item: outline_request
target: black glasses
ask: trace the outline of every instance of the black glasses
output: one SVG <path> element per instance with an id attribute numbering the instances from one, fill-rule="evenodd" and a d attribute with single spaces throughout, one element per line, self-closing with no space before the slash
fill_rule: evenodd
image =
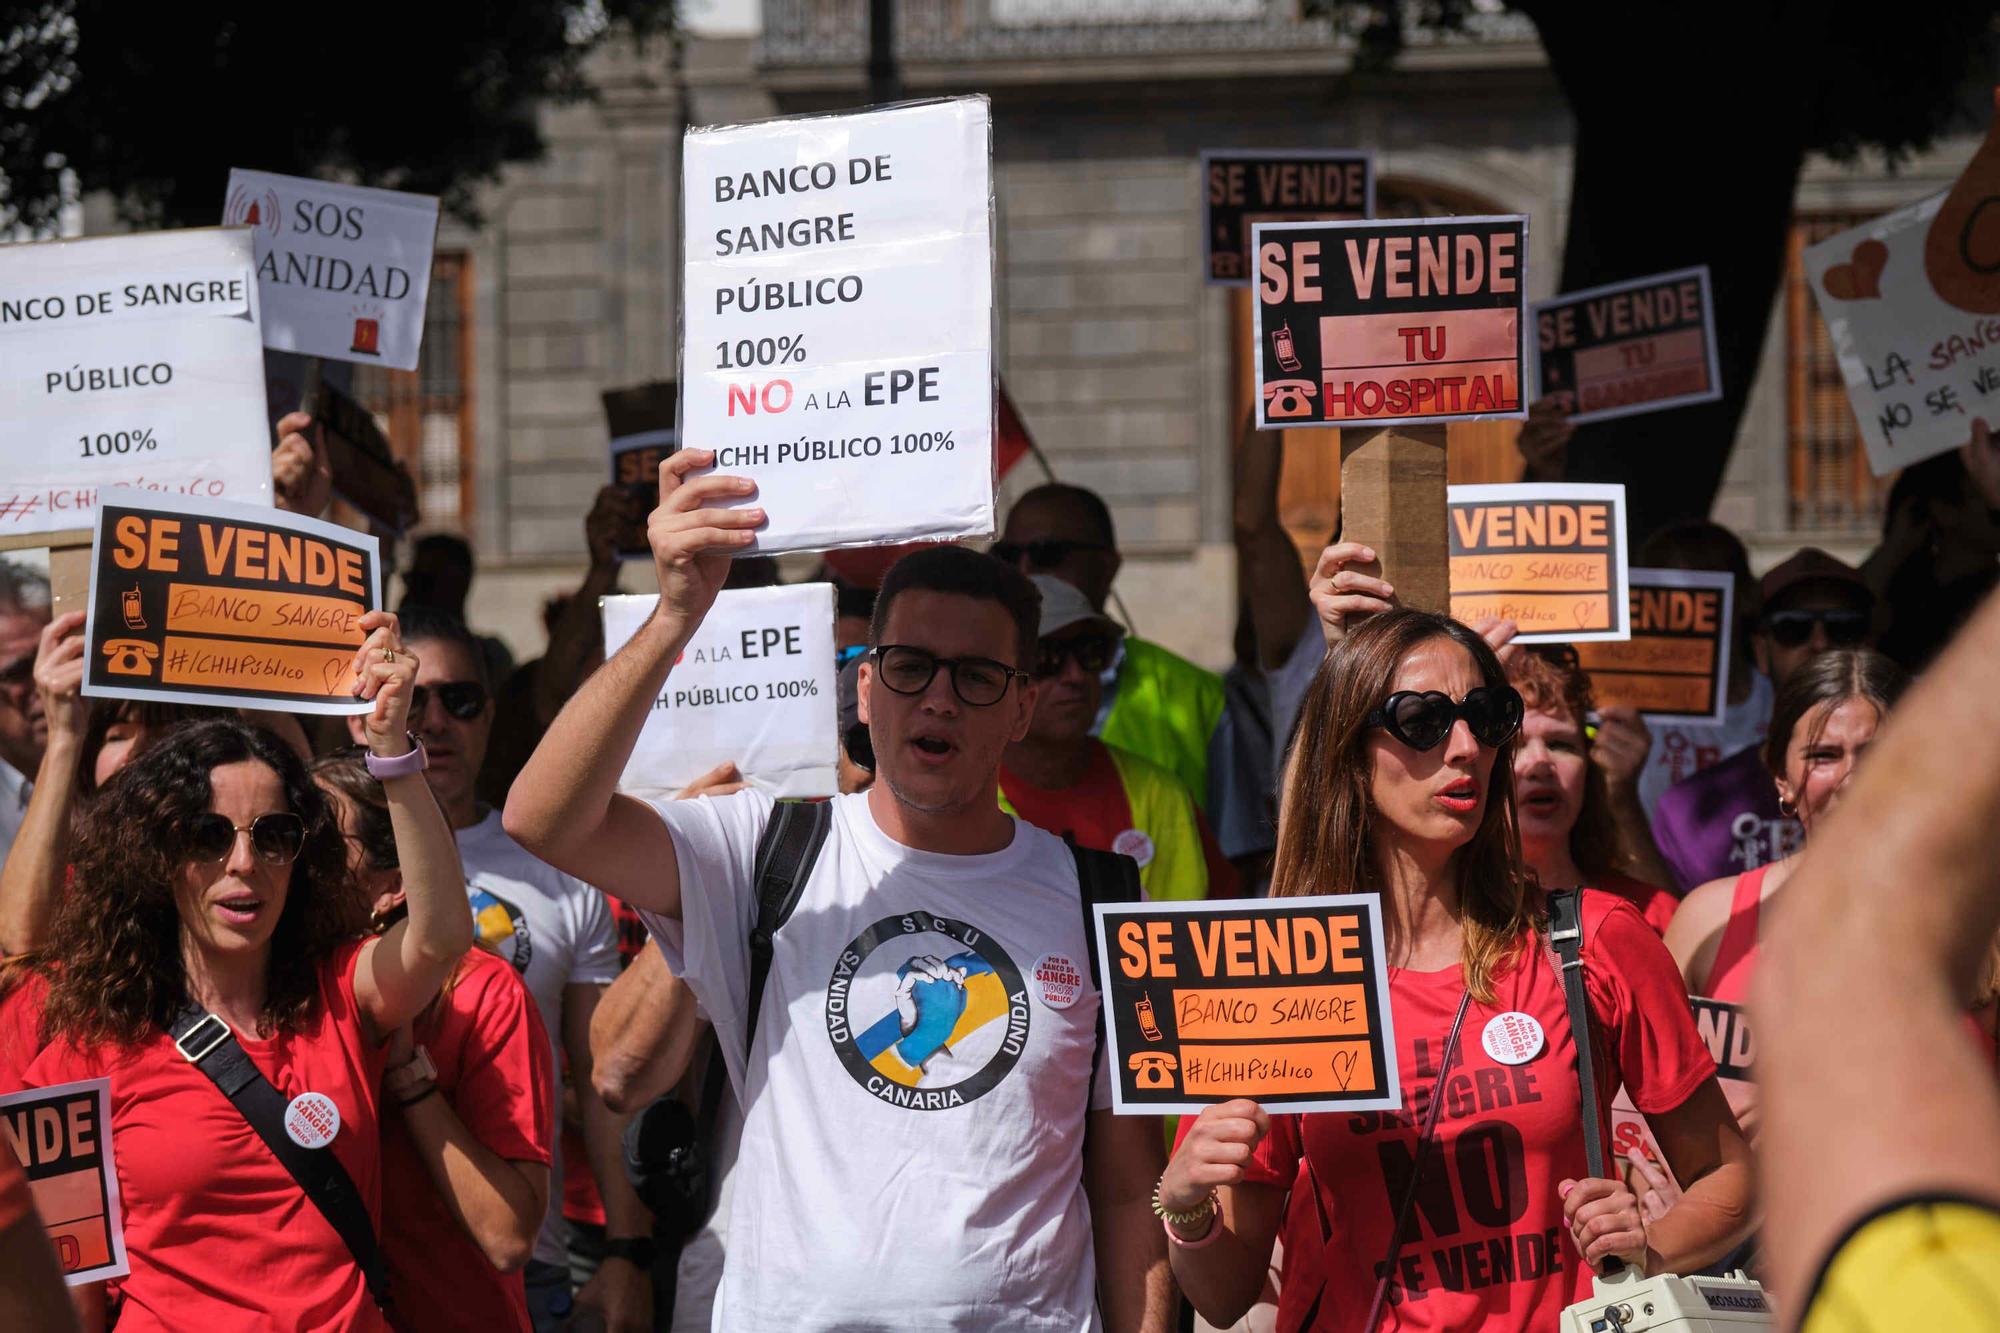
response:
<path id="1" fill-rule="evenodd" d="M 1110 546 L 1102 543 L 1061 539 L 1039 539 L 1026 542 L 997 541 L 989 550 L 992 555 L 1008 564 L 1019 565 L 1024 557 L 1031 566 L 1038 569 L 1058 566 L 1066 562 L 1073 553 L 1080 551 L 1102 552 L 1112 550 Z"/>
<path id="2" fill-rule="evenodd" d="M 998 661 L 981 657 L 941 658 L 922 648 L 904 645 L 882 645 L 870 650 L 877 667 L 877 676 L 887 688 L 899 694 L 918 695 L 928 688 L 940 668 L 948 669 L 953 690 L 960 700 L 970 706 L 984 707 L 999 703 L 1014 678 L 1028 679 L 1027 674 Z"/>
<path id="3" fill-rule="evenodd" d="M 1795 648 L 1806 644 L 1812 636 L 1815 625 L 1823 625 L 1829 642 L 1836 647 L 1854 647 L 1862 643 L 1871 628 L 1871 617 L 1865 612 L 1848 609 L 1829 609 L 1825 610 L 1789 610 L 1773 612 L 1765 617 L 1766 630 L 1775 643 L 1785 648 Z"/>
<path id="4" fill-rule="evenodd" d="M 253 850 L 258 858 L 270 864 L 289 864 L 300 854 L 305 836 L 305 826 L 300 816 L 292 813 L 274 813 L 258 816 L 248 827 L 234 826 L 228 817 L 213 812 L 196 815 L 187 825 L 185 839 L 188 854 L 197 862 L 215 862 L 224 860 L 231 854 L 238 832 L 249 832 Z"/>
<path id="5" fill-rule="evenodd" d="M 1116 653 L 1117 639 L 1104 635 L 1087 635 L 1064 639 L 1044 639 L 1039 642 L 1034 674 L 1037 678 L 1049 678 L 1060 674 L 1067 660 L 1074 658 L 1080 667 L 1089 673 L 1098 674 L 1107 669 Z"/>
<path id="6" fill-rule="evenodd" d="M 429 696 L 434 692 L 448 715 L 459 720 L 470 720 L 476 718 L 486 705 L 488 698 L 485 686 L 476 681 L 453 681 L 426 685 L 416 685 L 411 688 L 409 714 L 414 723 L 426 714 Z"/>
<path id="7" fill-rule="evenodd" d="M 1475 741 L 1488 748 L 1498 748 L 1515 735 L 1523 718 L 1523 698 L 1509 685 L 1476 687 L 1456 704 L 1443 692 L 1398 691 L 1369 715 L 1368 724 L 1380 727 L 1402 743 L 1418 751 L 1429 751 L 1442 743 L 1460 718 L 1466 721 Z"/>

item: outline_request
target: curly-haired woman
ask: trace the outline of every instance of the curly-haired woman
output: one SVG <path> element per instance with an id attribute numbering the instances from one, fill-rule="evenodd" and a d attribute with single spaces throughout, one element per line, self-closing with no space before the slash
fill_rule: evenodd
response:
<path id="1" fill-rule="evenodd" d="M 360 620 L 368 636 L 356 654 L 357 694 L 373 700 L 367 736 L 387 790 L 409 897 L 409 918 L 376 937 L 363 937 L 340 828 L 297 754 L 269 734 L 226 719 L 186 727 L 144 753 L 99 792 L 78 832 L 74 880 L 53 925 L 43 1026 L 50 1043 L 24 1075 L 33 1086 L 108 1075 L 131 1275 L 124 1281 L 121 1330 L 386 1329 L 348 1246 L 197 1058 L 226 1031 L 291 1108 L 295 1143 L 333 1154 L 374 1217 L 379 1189 L 378 1101 L 386 1037 L 427 1005 L 473 938 L 455 844 L 421 774 L 422 760 L 405 727 L 416 660 L 401 644 L 394 616 L 377 612 Z"/>

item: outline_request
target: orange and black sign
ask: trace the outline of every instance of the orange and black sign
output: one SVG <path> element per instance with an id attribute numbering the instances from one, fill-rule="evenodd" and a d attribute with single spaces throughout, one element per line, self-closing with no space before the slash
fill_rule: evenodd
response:
<path id="1" fill-rule="evenodd" d="M 1098 905 L 1100 989 L 1108 997 L 1107 1034 L 1114 1079 L 1114 1109 L 1123 1114 L 1191 1114 L 1218 1102 L 1247 1097 L 1274 1111 L 1396 1110 L 1401 1101 L 1390 1015 L 1378 900 L 1368 895 L 1334 895 L 1284 900 Z"/>
<path id="2" fill-rule="evenodd" d="M 1206 280 L 1210 285 L 1249 286 L 1252 274 L 1250 252 L 1252 229 L 1257 223 L 1371 218 L 1374 204 L 1374 164 L 1371 152 L 1352 150 L 1292 150 L 1207 150 L 1202 153 Z"/>
<path id="3" fill-rule="evenodd" d="M 87 637 L 86 695 L 320 713 L 356 713 L 370 706 L 354 697 L 353 654 L 364 637 L 358 620 L 380 604 L 379 546 L 374 538 L 339 526 L 258 506 L 162 497 L 136 490 L 106 490 L 100 496 L 93 554 Z"/>
<path id="4" fill-rule="evenodd" d="M 1624 639 L 1628 632 L 1625 504 L 1623 485 L 1525 484 L 1452 486 L 1448 493 L 1451 614 L 1468 625 L 1484 618 L 1515 622 L 1522 643 Z"/>
<path id="5" fill-rule="evenodd" d="M 1573 422 L 1581 423 L 1715 400 L 1721 393 L 1708 269 L 1704 266 L 1562 295 L 1533 307 L 1536 323 L 1536 355 L 1531 398 L 1552 397 L 1562 404 Z"/>
<path id="6" fill-rule="evenodd" d="M 1725 573 L 1634 568 L 1630 580 L 1631 637 L 1623 642 L 1581 643 L 1577 649 L 1581 664 L 1590 676 L 1597 706 L 1635 706 L 1650 719 L 1687 725 L 1720 724 L 1727 691 L 1733 609 L 1733 578 Z"/>
<path id="7" fill-rule="evenodd" d="M 12 1152 L 27 1177 L 35 1206 L 71 1286 L 82 1285 L 128 1274 L 121 1209 L 111 1141 L 108 1080 L 97 1079 L 44 1088 L 34 1088 L 0 1097 L 0 1152 Z"/>

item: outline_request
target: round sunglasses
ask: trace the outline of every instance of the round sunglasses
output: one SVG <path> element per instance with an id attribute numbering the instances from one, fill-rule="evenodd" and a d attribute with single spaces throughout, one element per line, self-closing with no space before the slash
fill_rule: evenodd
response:
<path id="1" fill-rule="evenodd" d="M 211 811 L 195 816 L 186 827 L 184 842 L 188 855 L 197 862 L 217 862 L 226 859 L 233 850 L 238 833 L 249 832 L 253 851 L 260 860 L 272 865 L 289 864 L 301 853 L 306 828 L 300 816 L 287 812 L 260 815 L 248 826 L 236 826 L 225 816 Z"/>
<path id="2" fill-rule="evenodd" d="M 1498 748 L 1514 736 L 1522 722 L 1524 705 L 1520 694 L 1509 685 L 1475 687 L 1455 704 L 1445 692 L 1397 691 L 1369 714 L 1368 724 L 1383 729 L 1407 747 L 1426 752 L 1443 743 L 1459 718 L 1465 720 L 1476 742 L 1488 748 Z"/>

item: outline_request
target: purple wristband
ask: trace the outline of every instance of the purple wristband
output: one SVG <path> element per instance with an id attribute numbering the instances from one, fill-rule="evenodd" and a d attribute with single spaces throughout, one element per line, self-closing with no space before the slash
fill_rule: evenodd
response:
<path id="1" fill-rule="evenodd" d="M 409 734 L 411 749 L 405 754 L 385 758 L 368 751 L 364 754 L 364 764 L 371 776 L 380 781 L 419 774 L 428 768 L 428 757 L 421 741 L 413 734 Z"/>

